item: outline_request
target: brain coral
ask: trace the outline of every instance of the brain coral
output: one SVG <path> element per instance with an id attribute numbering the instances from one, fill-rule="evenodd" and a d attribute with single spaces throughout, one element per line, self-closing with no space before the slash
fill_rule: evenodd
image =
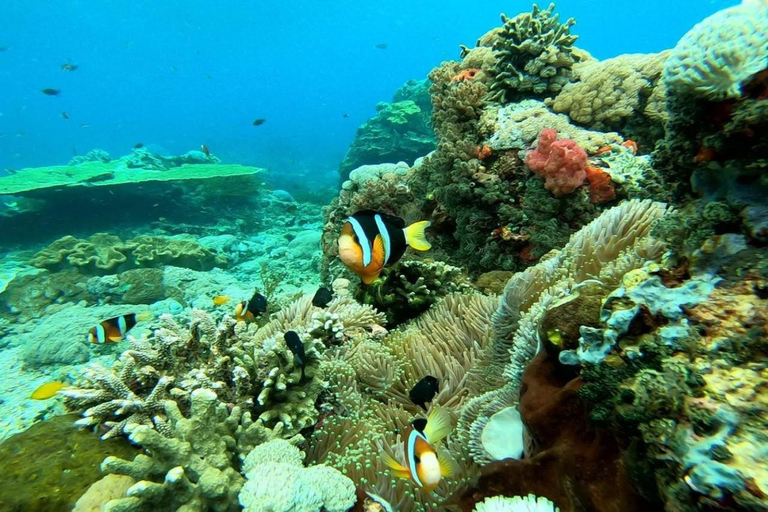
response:
<path id="1" fill-rule="evenodd" d="M 745 0 L 739 5 L 719 11 L 696 25 L 678 42 L 666 63 L 664 70 L 664 82 L 670 90 L 714 100 L 728 98 L 737 98 L 741 96 L 741 85 L 754 75 L 768 67 L 768 4 L 763 0 Z"/>

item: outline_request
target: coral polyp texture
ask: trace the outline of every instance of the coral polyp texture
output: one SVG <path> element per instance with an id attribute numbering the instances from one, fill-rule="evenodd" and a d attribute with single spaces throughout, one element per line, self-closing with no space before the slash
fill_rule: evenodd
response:
<path id="1" fill-rule="evenodd" d="M 664 81 L 666 86 L 678 93 L 715 100 L 741 97 L 743 86 L 756 74 L 768 68 L 768 5 L 758 0 L 747 0 L 736 6 L 719 11 L 696 25 L 681 39 L 672 51 L 664 67 Z"/>
<path id="2" fill-rule="evenodd" d="M 551 3 L 546 9 L 542 10 L 535 3 L 531 13 L 523 13 L 511 18 L 502 15 L 503 27 L 485 37 L 486 41 L 478 41 L 492 47 L 496 53 L 496 72 L 492 79 L 490 86 L 491 97 L 497 101 L 506 102 L 526 97 L 556 94 L 570 81 L 572 75 L 571 68 L 578 60 L 573 51 L 573 44 L 578 37 L 571 34 L 570 29 L 576 22 L 571 17 L 562 24 L 559 20 L 559 15 L 554 13 L 555 4 Z"/>

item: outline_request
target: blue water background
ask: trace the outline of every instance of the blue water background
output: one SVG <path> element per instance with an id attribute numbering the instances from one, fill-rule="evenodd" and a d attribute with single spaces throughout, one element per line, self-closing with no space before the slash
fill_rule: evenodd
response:
<path id="1" fill-rule="evenodd" d="M 97 147 L 119 157 L 139 142 L 175 155 L 206 145 L 224 161 L 270 167 L 273 181 L 300 175 L 304 183 L 334 181 L 336 168 L 361 122 L 374 114 L 377 102 L 390 100 L 393 92 L 409 78 L 422 78 L 441 61 L 458 58 L 458 44 L 473 45 L 479 36 L 499 24 L 499 13 L 515 14 L 530 9 L 531 3 L 517 1 L 400 0 L 268 1 L 50 1 L 4 0 L 0 5 L 0 45 L 9 47 L 0 56 L 0 170 L 66 163 L 73 156 Z M 696 22 L 735 1 L 679 1 L 672 10 L 667 1 L 625 2 L 562 0 L 557 9 L 562 18 L 576 17 L 577 45 L 603 59 L 623 53 L 654 52 L 669 48 Z M 42 95 L 41 88 L 61 89 L 60 97 Z M 67 61 L 80 66 L 74 73 L 59 69 Z M 254 128 L 253 119 L 266 117 L 266 124 Z"/>

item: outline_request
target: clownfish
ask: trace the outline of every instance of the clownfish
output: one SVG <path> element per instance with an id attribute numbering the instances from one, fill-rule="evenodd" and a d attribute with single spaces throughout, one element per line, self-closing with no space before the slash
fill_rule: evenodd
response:
<path id="1" fill-rule="evenodd" d="M 108 319 L 101 322 L 89 330 L 87 334 L 87 341 L 94 344 L 105 344 L 109 342 L 117 342 L 121 341 L 127 332 L 136 325 L 137 322 L 149 320 L 153 315 L 148 311 L 140 314 L 131 313 Z"/>
<path id="2" fill-rule="evenodd" d="M 238 303 L 235 309 L 235 317 L 236 321 L 245 321 L 253 319 L 253 318 L 267 311 L 267 300 L 265 296 L 257 292 L 256 291 L 251 299 L 246 301 L 242 301 Z"/>
<path id="3" fill-rule="evenodd" d="M 384 266 L 396 263 L 402 256 L 408 246 L 424 252 L 432 247 L 426 239 L 424 230 L 431 225 L 430 221 L 420 221 L 406 227 L 402 218 L 365 209 L 350 216 L 342 228 L 341 234 L 338 240 L 339 256 L 343 263 L 363 280 L 364 284 L 370 284 L 378 277 Z"/>
<path id="4" fill-rule="evenodd" d="M 446 453 L 440 449 L 439 444 L 450 432 L 452 428 L 448 411 L 438 407 L 433 407 L 427 419 L 422 418 L 414 420 L 405 447 L 406 464 L 402 465 L 385 451 L 380 452 L 384 463 L 396 477 L 412 480 L 415 484 L 426 492 L 430 492 L 438 486 L 442 477 L 450 478 L 456 475 L 459 469 L 455 461 Z"/>

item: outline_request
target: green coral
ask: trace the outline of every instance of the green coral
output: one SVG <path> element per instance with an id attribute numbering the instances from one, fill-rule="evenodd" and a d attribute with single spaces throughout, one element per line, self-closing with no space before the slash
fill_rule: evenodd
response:
<path id="1" fill-rule="evenodd" d="M 385 269 L 379 278 L 370 285 L 358 287 L 356 298 L 362 302 L 367 303 L 386 314 L 389 325 L 397 325 L 420 315 L 439 299 L 454 292 L 468 290 L 470 285 L 460 268 L 438 261 L 408 260 L 395 267 Z"/>
<path id="2" fill-rule="evenodd" d="M 166 265 L 179 266 L 200 270 L 209 270 L 215 266 L 224 266 L 227 261 L 226 257 L 218 254 L 190 239 L 141 236 L 124 241 L 117 236 L 106 233 L 97 233 L 86 239 L 78 239 L 69 235 L 57 240 L 34 256 L 30 261 L 31 265 L 53 271 L 58 271 L 73 268 L 84 274 L 91 275 L 99 275 L 116 274 L 132 268 L 141 267 L 161 267 Z"/>
<path id="3" fill-rule="evenodd" d="M 0 509 L 7 510 L 46 512 L 69 512 L 79 497 L 87 490 L 90 485 L 103 476 L 97 467 L 106 456 L 133 457 L 139 450 L 123 440 L 100 441 L 96 434 L 77 428 L 73 423 L 73 415 L 63 415 L 39 422 L 28 429 L 5 440 L 0 446 L 0 456 L 5 467 L 0 474 Z"/>
<path id="4" fill-rule="evenodd" d="M 503 28 L 498 32 L 493 48 L 497 53 L 497 73 L 492 79 L 489 90 L 492 100 L 500 102 L 509 102 L 533 95 L 540 97 L 559 93 L 572 77 L 572 66 L 577 60 L 573 50 L 573 44 L 578 37 L 570 34 L 570 29 L 575 23 L 572 17 L 560 24 L 559 15 L 553 13 L 555 5 L 552 3 L 543 11 L 535 3 L 530 13 L 522 13 L 512 18 L 502 15 Z"/>
<path id="5" fill-rule="evenodd" d="M 433 150 L 436 145 L 431 122 L 432 107 L 428 92 L 429 83 L 425 80 L 411 80 L 395 93 L 392 103 L 380 103 L 377 107 L 377 114 L 358 128 L 356 137 L 339 167 L 339 173 L 342 182 L 347 179 L 352 170 L 362 165 L 378 164 L 388 162 L 406 161 L 410 163 Z"/>
<path id="6" fill-rule="evenodd" d="M 412 122 L 412 118 L 422 112 L 421 108 L 416 103 L 411 100 L 406 100 L 389 104 L 381 110 L 387 122 L 400 125 L 406 124 Z"/>
<path id="7" fill-rule="evenodd" d="M 725 203 L 720 201 L 706 202 L 702 200 L 694 200 L 681 209 L 674 211 L 655 225 L 652 232 L 653 236 L 666 241 L 674 250 L 683 255 L 691 255 L 695 251 L 701 248 L 705 241 L 714 235 L 731 232 L 740 225 L 741 221 L 737 210 Z"/>

